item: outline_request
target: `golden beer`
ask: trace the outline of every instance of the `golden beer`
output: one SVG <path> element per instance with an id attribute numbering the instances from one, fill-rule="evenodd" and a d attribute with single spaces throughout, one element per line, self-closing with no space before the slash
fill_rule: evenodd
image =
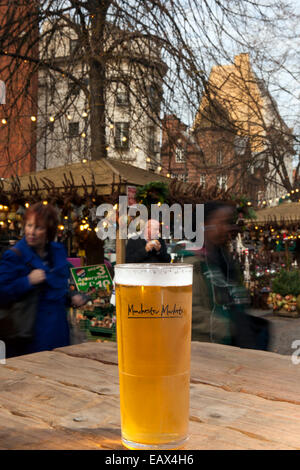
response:
<path id="1" fill-rule="evenodd" d="M 122 441 L 126 447 L 133 449 L 159 449 L 179 447 L 187 437 L 189 414 L 190 351 L 191 335 L 192 285 L 192 266 L 179 264 L 129 264 L 115 266 L 117 326 Z"/>

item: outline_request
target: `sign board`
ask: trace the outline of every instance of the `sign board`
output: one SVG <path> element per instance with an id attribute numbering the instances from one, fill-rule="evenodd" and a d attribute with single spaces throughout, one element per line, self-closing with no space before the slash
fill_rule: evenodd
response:
<path id="1" fill-rule="evenodd" d="M 87 292 L 93 288 L 97 289 L 102 288 L 107 289 L 108 286 L 112 290 L 113 283 L 109 271 L 105 265 L 95 265 L 91 266 L 83 266 L 79 268 L 71 268 L 72 275 L 76 285 L 78 291 L 83 292 Z"/>

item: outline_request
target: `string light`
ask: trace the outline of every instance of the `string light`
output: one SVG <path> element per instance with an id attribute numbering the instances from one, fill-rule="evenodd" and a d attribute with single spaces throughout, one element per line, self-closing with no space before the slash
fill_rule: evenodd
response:
<path id="1" fill-rule="evenodd" d="M 69 120 L 73 119 L 72 118 L 70 114 L 67 114 L 67 119 Z"/>
<path id="2" fill-rule="evenodd" d="M 85 157 L 82 161 L 82 163 L 87 163 L 87 159 Z"/>
<path id="3" fill-rule="evenodd" d="M 148 156 L 146 160 L 148 162 L 148 164 L 151 160 Z"/>
<path id="4" fill-rule="evenodd" d="M 50 122 L 54 122 L 55 120 L 56 119 L 52 116 L 50 116 L 49 120 Z"/>
<path id="5" fill-rule="evenodd" d="M 25 204 L 26 209 L 27 207 L 28 209 L 30 205 L 27 201 Z"/>
<path id="6" fill-rule="evenodd" d="M 36 116 L 31 116 L 31 121 L 34 122 L 37 120 Z"/>
<path id="7" fill-rule="evenodd" d="M 48 203 L 48 201 L 44 200 L 43 203 L 43 205 L 47 205 Z"/>
<path id="8" fill-rule="evenodd" d="M 82 138 L 85 138 L 86 137 L 86 133 L 83 132 L 81 135 Z"/>
<path id="9" fill-rule="evenodd" d="M 162 167 L 160 166 L 156 169 L 160 172 L 162 169 Z"/>
<path id="10" fill-rule="evenodd" d="M 1 121 L 3 125 L 4 123 L 4 125 L 7 124 L 7 121 L 4 117 Z"/>
<path id="11" fill-rule="evenodd" d="M 88 118 L 88 114 L 85 110 L 82 115 L 82 117 L 86 118 L 87 116 Z"/>

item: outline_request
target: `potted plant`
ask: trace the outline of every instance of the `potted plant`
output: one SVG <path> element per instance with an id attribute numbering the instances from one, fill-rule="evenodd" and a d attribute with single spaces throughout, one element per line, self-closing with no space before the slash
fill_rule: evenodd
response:
<path id="1" fill-rule="evenodd" d="M 300 272 L 297 270 L 286 270 L 282 269 L 272 281 L 272 293 L 270 293 L 268 300 L 268 304 L 272 306 L 274 314 L 283 316 L 296 317 L 300 316 Z"/>

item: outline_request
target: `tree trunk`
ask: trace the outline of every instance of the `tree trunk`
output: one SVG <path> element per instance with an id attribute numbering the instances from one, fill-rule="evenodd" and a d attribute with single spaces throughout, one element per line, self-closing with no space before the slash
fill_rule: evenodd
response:
<path id="1" fill-rule="evenodd" d="M 90 83 L 90 118 L 91 140 L 91 159 L 96 160 L 107 157 L 106 144 L 106 129 L 105 106 L 106 71 L 104 44 L 105 27 L 107 11 L 111 1 L 99 1 L 89 0 L 89 10 L 92 17 L 91 26 L 91 56 L 89 65 Z"/>

